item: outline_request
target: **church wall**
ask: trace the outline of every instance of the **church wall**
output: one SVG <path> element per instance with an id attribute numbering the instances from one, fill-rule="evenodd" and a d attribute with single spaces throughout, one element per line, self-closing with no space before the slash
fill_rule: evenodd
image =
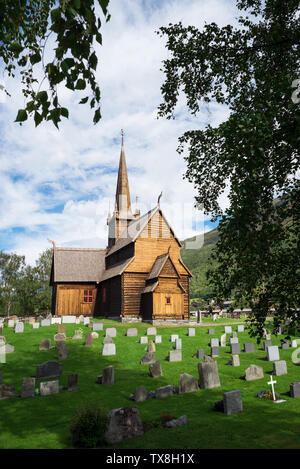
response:
<path id="1" fill-rule="evenodd" d="M 98 291 L 97 312 L 97 316 L 103 316 L 110 317 L 115 316 L 119 318 L 121 314 L 122 297 L 121 286 L 121 276 L 117 276 L 102 282 L 99 286 Z"/>
<path id="2" fill-rule="evenodd" d="M 97 289 L 95 284 L 89 284 L 91 283 L 83 284 L 75 284 L 65 283 L 63 284 L 56 284 L 54 288 L 55 314 L 59 316 L 62 315 L 93 315 L 96 299 L 97 293 Z M 84 302 L 84 290 L 92 290 L 93 300 L 91 303 Z"/>
<path id="3" fill-rule="evenodd" d="M 123 299 L 122 306 L 122 310 L 123 316 L 128 317 L 136 317 L 140 316 L 141 306 L 141 294 L 145 287 L 146 277 L 147 279 L 148 273 L 123 273 L 122 277 Z"/>

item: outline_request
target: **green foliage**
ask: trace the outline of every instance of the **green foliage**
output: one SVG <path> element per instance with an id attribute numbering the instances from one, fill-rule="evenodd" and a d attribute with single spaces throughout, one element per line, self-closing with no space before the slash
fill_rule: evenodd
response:
<path id="1" fill-rule="evenodd" d="M 212 257 L 212 268 L 209 274 L 212 287 L 220 300 L 234 296 L 247 302 L 254 311 L 252 332 L 262 335 L 264 320 L 271 305 L 276 305 L 275 323 L 288 316 L 294 322 L 300 321 L 295 310 L 299 306 L 300 290 L 299 267 L 300 263 L 299 236 L 300 227 L 299 186 L 298 178 L 300 137 L 300 106 L 292 97 L 292 84 L 299 74 L 300 60 L 300 35 L 299 1 L 266 0 L 239 0 L 236 4 L 240 10 L 246 10 L 238 20 L 238 28 L 228 25 L 220 28 L 216 23 L 206 24 L 201 31 L 191 26 L 185 27 L 180 23 L 160 28 L 159 34 L 167 36 L 168 57 L 164 62 L 165 81 L 162 86 L 163 102 L 159 109 L 159 115 L 169 118 L 175 117 L 176 105 L 181 92 L 185 95 L 188 108 L 192 114 L 197 114 L 203 103 L 216 103 L 229 106 L 230 114 L 227 120 L 216 127 L 208 126 L 203 130 L 188 131 L 180 138 L 179 153 L 183 153 L 187 164 L 186 178 L 197 187 L 196 200 L 214 220 L 220 217 L 219 238 Z M 229 195 L 230 206 L 225 212 L 220 208 L 219 199 L 226 186 L 230 188 Z M 281 204 L 274 204 L 273 200 L 276 195 L 280 195 Z"/>
<path id="2" fill-rule="evenodd" d="M 100 118 L 100 90 L 95 78 L 98 60 L 93 47 L 94 39 L 102 45 L 101 26 L 101 19 L 96 13 L 96 8 L 98 4 L 106 22 L 111 18 L 107 9 L 109 0 L 62 0 L 58 1 L 54 0 L 24 1 L 14 0 L 0 3 L 0 56 L 4 63 L 4 69 L 10 76 L 14 77 L 17 71 L 20 71 L 25 101 L 25 108 L 19 110 L 15 121 L 21 124 L 33 115 L 36 127 L 43 121 L 52 121 L 57 128 L 62 116 L 68 119 L 68 111 L 59 104 L 57 85 L 62 84 L 72 90 L 84 90 L 88 84 L 91 90 L 90 105 L 91 109 L 97 104 L 94 116 L 95 124 Z M 36 76 L 41 67 L 45 75 L 39 84 Z M 55 42 L 56 48 L 51 51 L 50 42 Z M 46 79 L 46 90 L 39 90 Z M 50 61 L 46 64 L 46 57 L 50 57 Z"/>
<path id="3" fill-rule="evenodd" d="M 98 402 L 87 402 L 79 406 L 76 414 L 71 421 L 70 426 L 70 432 L 72 445 L 76 447 L 87 448 L 93 448 L 100 445 L 103 445 L 107 419 L 108 418 Z"/>

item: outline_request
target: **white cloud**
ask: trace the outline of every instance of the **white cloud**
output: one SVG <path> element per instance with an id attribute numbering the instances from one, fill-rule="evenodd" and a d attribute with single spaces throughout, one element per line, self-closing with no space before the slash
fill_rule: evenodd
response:
<path id="1" fill-rule="evenodd" d="M 163 76 L 160 70 L 163 60 L 167 55 L 164 42 L 155 32 L 160 26 L 179 21 L 201 27 L 204 23 L 214 21 L 221 25 L 234 22 L 237 11 L 229 0 L 179 0 L 155 2 L 143 7 L 147 2 L 128 0 L 122 2 L 111 2 L 111 21 L 103 26 L 103 47 L 97 46 L 99 61 L 97 76 L 101 89 L 103 118 L 97 126 L 92 125 L 92 113 L 87 106 L 77 104 L 81 97 L 61 88 L 60 96 L 70 111 L 70 119 L 61 123 L 59 132 L 50 124 L 42 124 L 37 128 L 29 121 L 22 126 L 13 123 L 18 107 L 22 107 L 23 100 L 17 80 L 8 82 L 13 97 L 0 104 L 0 114 L 5 117 L 0 128 L 2 172 L 0 176 L 2 206 L 0 213 L 0 230 L 6 230 L 15 251 L 25 254 L 28 262 L 32 262 L 42 250 L 49 246 L 47 238 L 54 239 L 57 245 L 104 247 L 106 242 L 106 217 L 109 199 L 113 205 L 117 174 L 111 171 L 117 170 L 120 148 L 120 129 L 125 128 L 125 147 L 132 200 L 134 206 L 135 195 L 139 195 L 139 203 L 149 208 L 155 204 L 159 193 L 163 191 L 161 205 L 180 239 L 196 234 L 191 222 L 192 215 L 187 216 L 185 233 L 182 227 L 182 214 L 173 207 L 183 204 L 192 205 L 195 194 L 193 185 L 182 179 L 186 164 L 176 151 L 179 136 L 187 129 L 199 128 L 210 118 L 212 125 L 217 125 L 228 115 L 225 107 L 211 104 L 209 116 L 205 110 L 197 118 L 190 118 L 182 101 L 179 106 L 179 118 L 175 120 L 157 119 L 157 107 L 162 100 L 160 92 Z M 12 235 L 10 229 L 18 226 L 23 228 L 25 233 Z M 223 205 L 227 203 L 225 194 L 222 199 Z"/>

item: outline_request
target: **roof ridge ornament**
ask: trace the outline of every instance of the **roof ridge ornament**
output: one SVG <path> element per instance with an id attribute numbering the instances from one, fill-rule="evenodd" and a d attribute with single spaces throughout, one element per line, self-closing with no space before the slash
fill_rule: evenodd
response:
<path id="1" fill-rule="evenodd" d="M 163 193 L 162 190 L 158 198 L 157 203 L 158 207 L 160 207 L 160 200 L 162 196 Z"/>
<path id="2" fill-rule="evenodd" d="M 52 244 L 54 250 L 55 248 L 56 250 L 56 245 L 54 241 L 47 238 L 48 242 Z"/>

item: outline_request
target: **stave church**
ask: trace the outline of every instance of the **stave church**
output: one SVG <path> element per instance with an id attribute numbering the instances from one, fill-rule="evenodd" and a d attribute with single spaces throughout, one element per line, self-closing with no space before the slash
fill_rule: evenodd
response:
<path id="1" fill-rule="evenodd" d="M 169 224 L 160 207 L 160 196 L 156 206 L 142 216 L 137 209 L 132 213 L 130 194 L 125 156 L 123 136 L 122 137 L 114 210 L 113 214 L 108 214 L 107 222 L 108 228 L 108 243 L 105 249 L 57 247 L 53 242 L 53 256 L 50 283 L 52 287 L 52 314 L 57 316 L 64 315 L 85 315 L 110 318 L 124 322 L 141 321 L 152 323 L 167 321 L 189 321 L 189 280 L 192 275 L 181 259 L 180 252 L 182 245 Z"/>

